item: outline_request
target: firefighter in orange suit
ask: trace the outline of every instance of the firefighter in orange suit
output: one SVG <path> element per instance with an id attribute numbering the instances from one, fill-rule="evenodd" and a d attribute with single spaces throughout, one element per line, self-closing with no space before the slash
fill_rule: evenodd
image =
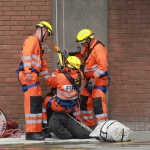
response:
<path id="1" fill-rule="evenodd" d="M 95 38 L 94 39 L 94 34 L 91 30 L 87 29 L 82 29 L 77 35 L 76 42 L 81 44 L 84 48 L 82 50 L 78 48 L 75 53 L 76 53 L 77 58 L 78 57 L 82 60 L 83 64 L 82 68 L 83 74 L 85 78 L 85 84 L 83 90 L 82 88 L 81 97 L 81 112 L 84 123 L 91 127 L 92 128 L 98 124 L 106 120 L 108 120 L 107 112 L 106 99 L 105 92 L 106 92 L 109 81 L 107 69 L 108 65 L 108 55 L 107 51 L 102 43 Z"/>
<path id="2" fill-rule="evenodd" d="M 66 59 L 65 63 L 65 67 L 60 71 L 59 69 L 55 69 L 55 70 L 52 74 L 50 79 L 49 80 L 50 85 L 51 84 L 52 88 L 56 90 L 55 94 L 56 95 L 52 94 L 54 96 L 46 96 L 46 97 L 43 103 L 43 107 L 44 107 L 48 110 L 52 110 L 53 112 L 49 120 L 49 125 L 51 130 L 58 138 L 62 139 L 83 138 L 89 138 L 89 131 L 86 130 L 82 127 L 70 117 L 66 114 L 68 114 L 75 118 L 74 119 L 80 115 L 79 106 L 79 99 L 81 82 L 82 74 L 80 70 L 81 62 L 76 56 L 68 56 Z M 47 115 L 46 113 L 42 115 L 46 118 L 44 119 L 47 120 Z"/>
<path id="3" fill-rule="evenodd" d="M 24 93 L 24 105 L 25 117 L 26 129 L 25 127 L 26 133 L 26 140 L 44 140 L 45 136 L 42 131 L 42 96 L 41 87 L 39 81 L 39 73 L 43 76 L 48 85 L 49 85 L 48 79 L 50 78 L 50 77 L 44 56 L 44 52 L 42 49 L 41 41 L 42 42 L 46 40 L 48 36 L 52 35 L 52 26 L 46 21 L 42 21 L 37 24 L 36 25 L 36 32 L 35 34 L 30 36 L 24 41 L 19 70 L 17 70 L 19 80 L 21 85 L 22 85 L 22 89 Z"/>
<path id="4" fill-rule="evenodd" d="M 78 108 L 79 93 L 79 89 L 80 87 L 82 74 L 80 70 L 81 62 L 76 56 L 70 56 L 66 59 L 65 64 L 65 66 L 61 72 L 59 69 L 55 69 L 55 71 L 51 74 L 51 78 L 49 79 L 49 83 L 53 89 L 56 89 L 56 94 L 53 96 L 47 96 L 44 101 L 43 104 L 45 108 L 50 109 L 55 112 L 62 113 L 72 113 L 77 114 Z M 75 89 L 75 88 L 65 75 L 66 73 L 69 74 L 69 75 L 74 81 L 76 83 L 77 89 Z M 46 120 L 46 119 L 47 118 L 43 119 Z"/>

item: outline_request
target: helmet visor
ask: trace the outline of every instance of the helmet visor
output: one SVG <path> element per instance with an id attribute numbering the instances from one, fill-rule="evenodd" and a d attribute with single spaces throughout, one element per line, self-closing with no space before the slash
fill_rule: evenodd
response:
<path id="1" fill-rule="evenodd" d="M 86 42 L 86 41 L 89 37 L 90 39 L 94 38 L 94 33 L 93 33 L 88 36 L 84 38 L 79 40 L 80 39 L 76 39 L 76 42 L 81 44 Z"/>
<path id="2" fill-rule="evenodd" d="M 76 39 L 76 42 L 81 44 L 86 42 L 86 39 L 80 40 Z"/>

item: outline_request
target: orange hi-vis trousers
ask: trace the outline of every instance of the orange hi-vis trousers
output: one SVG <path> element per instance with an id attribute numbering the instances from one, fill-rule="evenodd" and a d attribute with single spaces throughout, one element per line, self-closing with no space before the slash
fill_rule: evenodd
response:
<path id="1" fill-rule="evenodd" d="M 42 97 L 41 86 L 39 85 L 28 89 L 28 90 L 24 92 L 24 106 L 25 118 L 26 126 L 25 131 L 28 132 L 41 132 L 42 130 L 42 101 L 43 101 Z M 25 80 L 26 74 L 20 71 L 19 74 L 20 83 L 23 85 L 27 85 L 27 86 L 35 83 L 39 81 L 39 78 L 36 73 L 32 73 L 32 77 L 31 81 L 27 81 Z"/>
<path id="2" fill-rule="evenodd" d="M 105 94 L 102 90 L 98 89 L 92 89 L 92 93 L 88 92 L 85 87 L 84 89 L 83 87 L 81 94 L 81 106 L 80 104 L 81 109 L 81 113 L 83 121 L 86 125 L 91 126 L 91 127 L 97 125 L 106 120 L 108 120 L 107 113 L 106 98 Z"/>

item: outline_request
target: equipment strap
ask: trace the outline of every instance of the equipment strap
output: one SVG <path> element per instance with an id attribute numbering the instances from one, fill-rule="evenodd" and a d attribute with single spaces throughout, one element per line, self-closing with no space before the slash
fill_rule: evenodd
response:
<path id="1" fill-rule="evenodd" d="M 80 73 L 78 73 L 79 79 L 79 83 L 80 81 L 79 86 L 75 83 L 75 81 L 68 72 L 67 72 L 63 70 L 62 72 L 71 83 L 78 93 L 79 96 L 80 93 L 80 89 L 79 89 L 81 85 L 81 77 Z"/>
<path id="2" fill-rule="evenodd" d="M 56 102 L 57 101 L 59 105 L 64 107 L 66 108 L 62 111 L 56 111 L 54 112 L 61 113 L 66 113 L 64 112 L 70 108 L 71 108 L 73 113 L 75 110 L 74 111 L 74 106 L 77 104 L 78 100 L 79 99 L 77 99 L 72 102 L 66 102 L 68 101 L 64 102 L 63 100 L 63 102 L 58 98 L 56 98 Z M 55 98 L 51 97 L 47 105 L 48 108 L 50 108 L 50 105 L 52 104 L 50 104 Z"/>
<path id="3" fill-rule="evenodd" d="M 66 99 L 66 101 L 59 100 L 61 99 L 56 98 L 56 101 L 62 106 L 70 108 L 71 107 L 76 105 L 78 100 L 79 99 L 74 100 L 71 102 L 69 101 L 68 103 Z"/>
<path id="4" fill-rule="evenodd" d="M 31 70 L 31 71 L 37 73 L 35 74 L 39 75 L 39 72 L 32 67 Z"/>
<path id="5" fill-rule="evenodd" d="M 24 85 L 26 84 L 22 85 L 22 92 L 26 92 L 29 88 L 32 88 L 39 85 L 41 83 L 39 82 L 35 83 L 28 85 Z"/>
<path id="6" fill-rule="evenodd" d="M 104 44 L 99 41 L 97 41 L 94 46 L 90 49 L 88 51 L 87 56 L 84 52 L 84 62 L 81 69 L 83 72 L 85 65 L 86 61 L 94 48 L 97 44 L 102 44 L 100 45 L 106 46 Z"/>
<path id="7" fill-rule="evenodd" d="M 99 78 L 106 77 L 104 76 L 108 76 L 108 71 L 107 71 L 103 73 Z"/>
<path id="8" fill-rule="evenodd" d="M 107 87 L 103 86 L 94 86 L 93 90 L 94 89 L 98 89 L 101 90 L 105 93 L 107 91 Z M 87 89 L 86 90 L 90 93 L 92 93 L 92 89 L 91 89 L 86 86 L 83 87 Z"/>

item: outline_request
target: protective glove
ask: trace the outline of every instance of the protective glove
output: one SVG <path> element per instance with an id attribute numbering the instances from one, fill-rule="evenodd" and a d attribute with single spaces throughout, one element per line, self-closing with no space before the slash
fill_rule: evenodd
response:
<path id="1" fill-rule="evenodd" d="M 46 138 L 51 138 L 51 136 L 50 131 L 51 133 L 50 127 L 46 124 L 44 124 L 42 123 L 43 130 L 41 131 L 45 134 Z"/>
<path id="2" fill-rule="evenodd" d="M 88 82 L 88 83 L 87 87 L 91 89 L 93 89 L 95 84 L 95 83 L 91 78 Z"/>
<path id="3" fill-rule="evenodd" d="M 81 51 L 81 47 L 78 45 L 74 52 L 76 53 L 74 54 L 79 54 Z"/>

